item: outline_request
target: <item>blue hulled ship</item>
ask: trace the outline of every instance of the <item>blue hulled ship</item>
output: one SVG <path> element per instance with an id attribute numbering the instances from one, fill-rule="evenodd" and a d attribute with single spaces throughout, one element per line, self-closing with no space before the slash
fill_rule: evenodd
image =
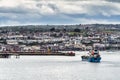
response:
<path id="1" fill-rule="evenodd" d="M 83 55 L 82 57 L 81 55 L 82 61 L 95 62 L 100 62 L 101 58 L 101 57 L 98 50 L 90 50 L 88 54 L 88 56 Z"/>

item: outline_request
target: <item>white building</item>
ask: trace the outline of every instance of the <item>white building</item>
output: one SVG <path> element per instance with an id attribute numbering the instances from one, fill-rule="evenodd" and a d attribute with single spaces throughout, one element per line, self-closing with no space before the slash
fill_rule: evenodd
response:
<path id="1" fill-rule="evenodd" d="M 6 40 L 7 44 L 11 44 L 10 45 L 14 44 L 18 44 L 18 41 L 16 40 Z"/>

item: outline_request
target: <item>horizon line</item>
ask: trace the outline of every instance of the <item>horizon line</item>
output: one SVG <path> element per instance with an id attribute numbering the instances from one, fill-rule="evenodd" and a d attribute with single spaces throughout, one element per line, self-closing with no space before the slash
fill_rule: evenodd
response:
<path id="1" fill-rule="evenodd" d="M 4 27 L 15 26 L 33 26 L 46 25 L 46 26 L 49 25 L 55 25 L 53 26 L 57 25 L 59 26 L 62 25 L 66 26 L 67 25 L 93 25 L 97 24 L 104 25 L 120 25 L 120 23 L 115 23 L 117 24 L 113 23 L 82 23 L 78 24 L 22 24 L 10 25 L 0 25 L 0 27 Z"/>

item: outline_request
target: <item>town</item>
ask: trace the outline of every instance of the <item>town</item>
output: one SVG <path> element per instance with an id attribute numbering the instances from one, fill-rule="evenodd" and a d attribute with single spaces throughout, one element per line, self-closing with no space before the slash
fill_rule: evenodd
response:
<path id="1" fill-rule="evenodd" d="M 50 52 L 63 51 L 81 51 L 90 50 L 94 48 L 96 49 L 103 50 L 120 50 L 120 25 L 118 24 L 115 25 L 111 24 L 80 24 L 78 25 L 34 25 L 16 26 L 1 26 L 0 29 L 0 52 L 4 51 L 13 52 L 40 52 L 45 52 L 52 51 Z"/>

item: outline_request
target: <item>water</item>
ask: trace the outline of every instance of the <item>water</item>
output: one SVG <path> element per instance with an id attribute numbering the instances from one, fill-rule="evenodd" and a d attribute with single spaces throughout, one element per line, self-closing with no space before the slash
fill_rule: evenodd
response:
<path id="1" fill-rule="evenodd" d="M 12 58 L 8 59 L 0 59 L 0 80 L 120 80 L 120 51 L 112 52 L 107 52 L 103 51 L 105 52 L 100 52 L 102 57 L 101 63 L 91 63 L 83 61 L 81 61 L 81 55 L 88 52 L 75 52 L 78 54 L 74 57 L 62 56 L 21 56 L 20 59 L 15 59 L 14 55 Z"/>

